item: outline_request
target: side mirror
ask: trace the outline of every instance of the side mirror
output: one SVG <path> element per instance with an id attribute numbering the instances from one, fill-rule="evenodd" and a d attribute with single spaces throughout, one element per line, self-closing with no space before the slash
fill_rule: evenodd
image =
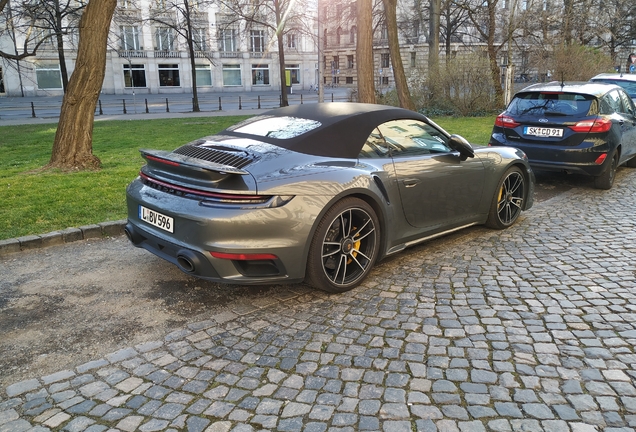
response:
<path id="1" fill-rule="evenodd" d="M 450 136 L 448 143 L 450 148 L 460 153 L 461 160 L 466 160 L 468 157 L 473 158 L 475 154 L 473 149 L 469 142 L 466 139 L 459 135 L 454 134 Z"/>

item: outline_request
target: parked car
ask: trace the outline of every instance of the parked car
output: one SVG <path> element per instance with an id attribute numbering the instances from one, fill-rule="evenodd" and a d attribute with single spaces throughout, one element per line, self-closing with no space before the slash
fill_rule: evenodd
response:
<path id="1" fill-rule="evenodd" d="M 611 189 L 617 167 L 624 163 L 630 167 L 636 167 L 636 109 L 632 100 L 622 88 L 615 85 L 599 83 L 568 83 L 553 82 L 529 86 L 517 93 L 504 112 L 496 118 L 489 142 L 489 146 L 510 146 L 522 149 L 527 155 L 533 169 L 570 172 L 586 174 L 595 177 L 595 187 L 601 189 Z"/>
<path id="2" fill-rule="evenodd" d="M 636 74 L 610 73 L 604 73 L 598 75 L 594 77 L 589 81 L 594 82 L 599 82 L 619 85 L 621 87 L 627 92 L 636 105 Z"/>
<path id="3" fill-rule="evenodd" d="M 360 284 L 376 261 L 426 240 L 479 223 L 498 229 L 510 227 L 533 202 L 534 176 L 522 151 L 512 148 L 473 148 L 463 137 L 451 135 L 424 116 L 408 110 L 380 105 L 349 103 L 304 104 L 272 110 L 242 122 L 219 133 L 189 143 L 171 151 L 141 150 L 146 163 L 127 189 L 128 221 L 125 231 L 132 243 L 173 263 L 189 275 L 224 283 L 255 284 L 307 281 L 310 285 L 331 292 L 344 292 Z"/>

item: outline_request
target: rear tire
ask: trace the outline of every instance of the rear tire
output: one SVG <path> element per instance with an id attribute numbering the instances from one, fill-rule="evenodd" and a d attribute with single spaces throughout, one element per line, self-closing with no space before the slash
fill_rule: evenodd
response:
<path id="1" fill-rule="evenodd" d="M 372 207 L 361 199 L 350 197 L 338 202 L 330 208 L 319 223 L 310 246 L 307 265 L 307 283 L 322 290 L 333 293 L 340 293 L 348 291 L 360 284 L 370 271 L 376 260 L 378 254 L 380 241 L 380 229 L 379 221 Z"/>
<path id="2" fill-rule="evenodd" d="M 504 229 L 514 224 L 518 218 L 522 210 L 526 196 L 525 178 L 521 170 L 517 167 L 510 167 L 502 177 L 495 192 L 486 224 L 488 227 L 496 229 Z"/>
<path id="3" fill-rule="evenodd" d="M 597 189 L 608 190 L 612 187 L 616 172 L 618 160 L 618 155 L 616 151 L 611 155 L 611 160 L 605 171 L 600 175 L 595 178 L 595 186 Z"/>

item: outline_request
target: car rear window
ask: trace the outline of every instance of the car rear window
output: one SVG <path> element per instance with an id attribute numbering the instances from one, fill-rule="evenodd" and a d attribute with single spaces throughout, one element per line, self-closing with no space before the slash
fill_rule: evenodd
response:
<path id="1" fill-rule="evenodd" d="M 296 137 L 308 132 L 321 126 L 321 122 L 313 120 L 287 116 L 278 117 L 270 116 L 260 116 L 255 118 L 247 120 L 229 128 L 230 131 L 258 136 L 280 139 L 288 139 Z"/>
<path id="2" fill-rule="evenodd" d="M 594 111 L 598 111 L 598 105 L 594 96 L 585 94 L 558 92 L 529 92 L 516 95 L 507 109 L 508 114 L 515 116 L 525 115 L 548 116 L 583 116 L 592 115 Z"/>

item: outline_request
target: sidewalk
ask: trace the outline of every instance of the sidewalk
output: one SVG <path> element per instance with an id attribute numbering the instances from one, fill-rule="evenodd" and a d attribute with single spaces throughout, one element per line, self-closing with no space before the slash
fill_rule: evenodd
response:
<path id="1" fill-rule="evenodd" d="M 199 93 L 198 97 L 200 112 L 192 112 L 192 93 L 152 94 L 100 95 L 95 114 L 95 120 L 134 120 L 199 116 L 252 115 L 280 106 L 280 93 L 276 91 L 269 92 L 249 92 Z M 49 96 L 45 97 L 0 97 L 0 126 L 23 124 L 33 124 L 54 123 L 58 122 L 62 96 Z M 318 96 L 315 91 L 301 90 L 288 95 L 288 101 L 290 105 L 318 102 Z M 345 88 L 325 89 L 324 102 L 347 101 L 349 89 Z"/>

